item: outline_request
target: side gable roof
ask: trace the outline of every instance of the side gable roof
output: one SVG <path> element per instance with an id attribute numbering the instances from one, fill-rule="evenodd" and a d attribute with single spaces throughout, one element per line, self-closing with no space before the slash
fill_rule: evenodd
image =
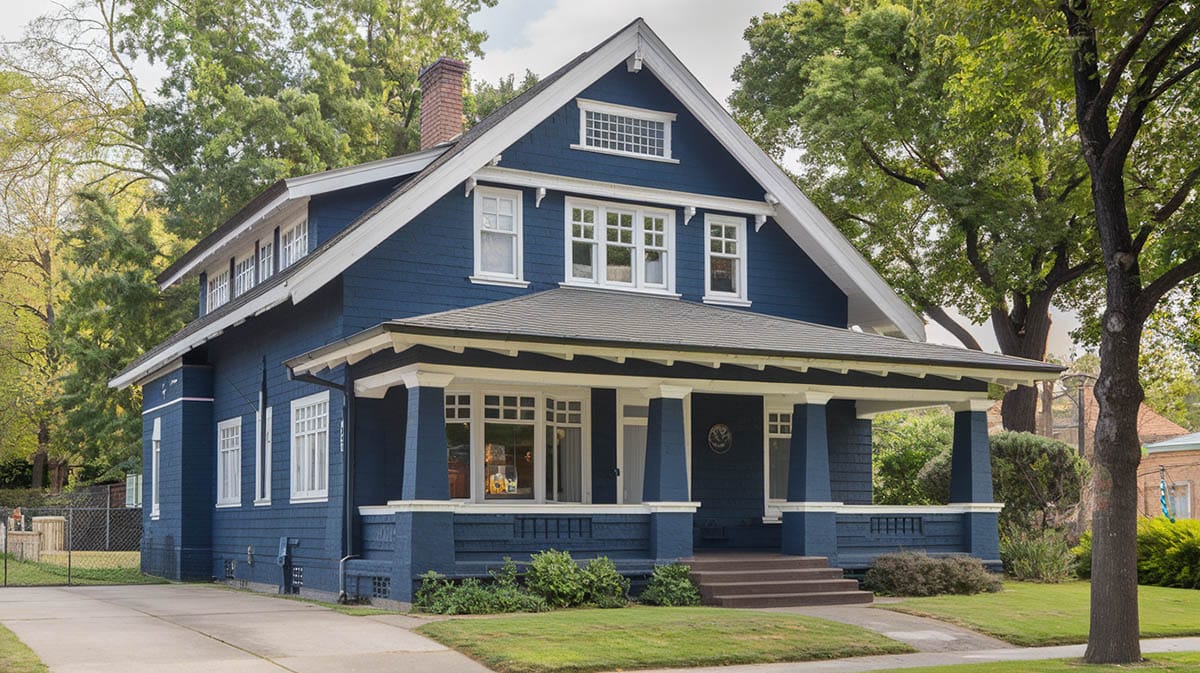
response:
<path id="1" fill-rule="evenodd" d="M 549 115 L 616 66 L 635 57 L 674 94 L 735 159 L 739 161 L 776 202 L 775 220 L 847 296 L 849 323 L 880 333 L 902 336 L 911 341 L 925 341 L 924 324 L 782 170 L 750 138 L 640 17 L 588 52 L 583 53 L 471 128 L 458 140 L 448 144 L 420 173 L 303 259 L 272 280 L 270 292 L 252 293 L 216 314 L 200 319 L 135 361 L 109 383 L 117 388 L 132 384 L 224 330 L 289 299 L 296 304 L 339 276 L 344 270 L 446 194 L 470 178 Z"/>

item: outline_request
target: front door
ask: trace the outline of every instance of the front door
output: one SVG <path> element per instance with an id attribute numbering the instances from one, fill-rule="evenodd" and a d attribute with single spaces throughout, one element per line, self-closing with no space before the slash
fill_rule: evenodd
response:
<path id="1" fill-rule="evenodd" d="M 778 548 L 779 526 L 763 523 L 763 400 L 758 396 L 718 395 L 693 393 L 692 398 L 691 433 L 692 437 L 692 500 L 702 503 L 694 518 L 695 533 L 694 548 Z"/>

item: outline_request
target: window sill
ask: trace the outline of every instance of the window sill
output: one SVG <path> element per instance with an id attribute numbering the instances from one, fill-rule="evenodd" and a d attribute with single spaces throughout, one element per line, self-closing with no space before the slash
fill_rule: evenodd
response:
<path id="1" fill-rule="evenodd" d="M 706 304 L 737 307 L 751 307 L 752 301 L 736 297 L 731 297 L 706 295 L 702 298 L 702 302 Z"/>
<path id="2" fill-rule="evenodd" d="M 570 149 L 635 159 L 652 161 L 671 164 L 680 164 L 679 160 L 673 158 L 639 154 L 606 149 L 587 146 L 576 143 L 570 145 Z"/>
<path id="3" fill-rule="evenodd" d="M 682 295 L 678 293 L 663 289 L 639 288 L 622 286 L 604 285 L 593 283 L 565 281 L 558 283 L 560 287 L 574 288 L 613 292 L 617 292 L 648 295 L 673 298 L 680 298 Z"/>
<path id="4" fill-rule="evenodd" d="M 477 275 L 473 275 L 468 277 L 471 282 L 475 284 L 500 286 L 524 288 L 529 287 L 530 283 L 526 281 L 515 279 L 495 278 Z"/>
<path id="5" fill-rule="evenodd" d="M 255 500 L 253 504 L 256 507 L 263 507 L 272 505 L 271 500 Z"/>
<path id="6" fill-rule="evenodd" d="M 239 502 L 219 502 L 214 506 L 218 509 L 224 509 L 237 508 L 241 506 L 240 500 Z"/>
<path id="7" fill-rule="evenodd" d="M 160 520 L 160 512 L 156 511 L 152 511 L 150 515 L 150 519 L 153 521 L 157 521 Z"/>
<path id="8" fill-rule="evenodd" d="M 328 498 L 327 494 L 321 494 L 319 495 L 298 496 L 290 499 L 288 504 L 297 504 L 320 503 L 327 502 Z"/>

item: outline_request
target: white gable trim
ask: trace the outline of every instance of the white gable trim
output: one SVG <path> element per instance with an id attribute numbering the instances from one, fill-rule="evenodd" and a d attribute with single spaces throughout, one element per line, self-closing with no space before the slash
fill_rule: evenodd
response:
<path id="1" fill-rule="evenodd" d="M 581 91 L 637 52 L 643 55 L 646 65 L 748 171 L 778 202 L 775 206 L 775 220 L 849 298 L 849 323 L 870 331 L 899 334 L 913 341 L 925 341 L 924 324 L 768 155 L 761 150 L 650 29 L 639 19 L 596 49 L 567 72 L 423 179 L 419 189 L 410 190 L 371 215 L 373 227 L 360 223 L 280 285 L 197 331 L 146 363 L 110 381 L 110 386 L 123 387 L 139 380 L 222 331 L 289 299 L 295 304 L 313 294 L 443 196 L 468 181 L 495 158 L 558 109 L 574 101 Z M 298 183 L 314 185 L 323 180 L 326 191 L 348 176 L 371 170 L 369 164 L 288 181 L 289 190 Z M 427 166 L 447 148 L 435 148 L 406 158 Z"/>
<path id="2" fill-rule="evenodd" d="M 211 264 L 214 258 L 228 254 L 228 248 L 278 211 L 287 209 L 289 219 L 297 213 L 302 213 L 309 197 L 382 180 L 400 177 L 421 171 L 446 151 L 447 147 L 435 147 L 424 151 L 298 177 L 285 180 L 285 192 L 249 216 L 237 227 L 208 247 L 205 253 L 176 270 L 172 275 L 159 284 L 160 289 L 164 289 Z"/>
<path id="3" fill-rule="evenodd" d="M 310 265 L 293 282 L 292 299 L 297 302 L 314 292 L 456 186 L 473 177 L 497 155 L 559 108 L 572 102 L 582 90 L 640 49 L 646 65 L 722 144 L 778 201 L 776 221 L 849 298 L 849 323 L 877 332 L 899 334 L 913 341 L 925 340 L 924 323 L 782 171 L 748 136 L 656 36 L 640 19 L 602 46 L 512 114 L 422 181 L 421 189 L 410 192 L 376 212 L 374 219 L 388 226 L 360 226 L 323 255 L 322 263 Z"/>

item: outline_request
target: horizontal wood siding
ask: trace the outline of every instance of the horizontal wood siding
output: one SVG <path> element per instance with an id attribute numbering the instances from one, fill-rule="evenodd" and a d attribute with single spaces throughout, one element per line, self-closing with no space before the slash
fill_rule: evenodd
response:
<path id="1" fill-rule="evenodd" d="M 966 553 L 964 519 L 964 514 L 841 514 L 837 515 L 838 564 L 845 568 L 866 568 L 877 555 L 901 551 L 921 551 L 934 555 Z"/>
<path id="2" fill-rule="evenodd" d="M 393 192 L 406 179 L 401 178 L 371 183 L 337 191 L 313 196 L 308 204 L 309 232 L 309 250 L 314 249 L 331 238 L 347 225 L 357 219 Z"/>
<path id="3" fill-rule="evenodd" d="M 293 566 L 303 568 L 303 587 L 331 592 L 337 590 L 337 561 L 342 557 L 343 485 L 343 396 L 339 391 L 304 382 L 289 380 L 282 361 L 335 339 L 340 335 L 341 284 L 335 283 L 295 306 L 281 306 L 230 330 L 208 347 L 208 358 L 214 367 L 214 422 L 209 431 L 215 439 L 215 423 L 234 417 L 242 419 L 241 504 L 236 508 L 213 508 L 213 577 L 225 577 L 225 561 L 235 561 L 235 579 L 278 585 L 282 580 L 281 568 L 275 562 L 281 536 L 293 539 Z M 329 390 L 329 438 L 328 501 L 290 505 L 291 445 L 291 400 Z M 268 405 L 272 407 L 272 490 L 270 506 L 255 506 L 255 422 L 264 358 L 266 362 Z M 216 503 L 216 476 L 209 480 L 210 503 Z M 324 372 L 323 378 L 341 382 L 342 371 Z"/>
<path id="4" fill-rule="evenodd" d="M 383 561 L 391 561 L 395 555 L 397 542 L 395 538 L 396 525 L 394 516 L 390 514 L 384 515 L 361 516 L 361 527 L 362 533 L 359 554 L 363 559 Z"/>

